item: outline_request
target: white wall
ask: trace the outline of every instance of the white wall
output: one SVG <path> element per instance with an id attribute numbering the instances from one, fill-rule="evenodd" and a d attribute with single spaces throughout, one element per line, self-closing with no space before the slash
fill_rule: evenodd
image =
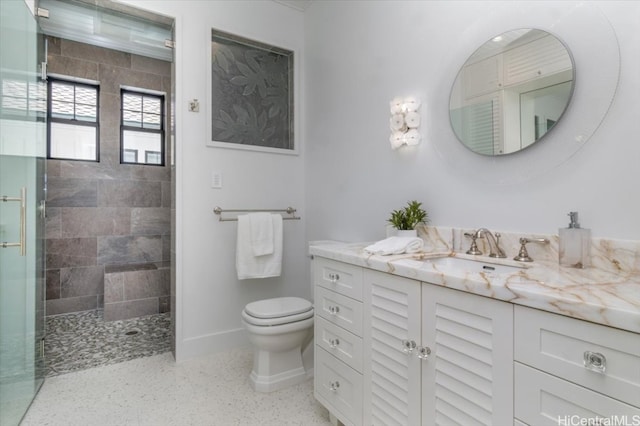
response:
<path id="1" fill-rule="evenodd" d="M 176 203 L 177 343 L 176 356 L 178 360 L 244 343 L 246 338 L 241 325 L 240 314 L 244 305 L 253 300 L 284 295 L 310 297 L 306 251 L 304 195 L 304 139 L 297 137 L 301 153 L 297 156 L 272 154 L 207 147 L 208 132 L 207 109 L 207 75 L 212 28 L 293 50 L 298 61 L 302 62 L 303 32 L 303 15 L 299 11 L 268 1 L 231 1 L 125 0 L 131 5 L 176 18 L 176 179 Z M 294 205 L 304 220 L 284 222 L 284 260 L 282 277 L 274 279 L 237 281 L 235 268 L 236 222 L 219 222 L 212 211 L 217 206 L 228 209 L 241 208 L 282 208 Z M 211 189 L 211 171 L 223 173 L 223 189 Z M 187 102 L 192 99 L 200 100 L 200 113 L 187 112 Z M 296 112 L 301 116 L 303 111 L 300 107 Z"/>
<path id="2" fill-rule="evenodd" d="M 640 2 L 564 2 L 560 11 L 550 12 L 550 5 L 560 2 L 484 1 L 404 1 L 330 2 L 316 1 L 305 13 L 307 144 L 306 154 L 308 233 L 310 239 L 341 239 L 349 241 L 364 241 L 382 238 L 384 225 L 390 211 L 413 199 L 424 202 L 434 225 L 492 229 L 517 232 L 553 234 L 568 223 L 567 212 L 579 210 L 582 225 L 591 228 L 594 236 L 640 240 L 639 158 L 640 96 L 640 36 L 635 28 L 640 24 Z M 541 161 L 535 146 L 518 156 L 529 165 L 539 165 L 544 172 L 513 182 L 496 183 L 483 179 L 497 163 L 478 160 L 474 166 L 463 171 L 437 147 L 458 143 L 446 119 L 450 83 L 464 60 L 458 52 L 472 52 L 491 36 L 511 29 L 516 18 L 549 23 L 553 31 L 562 34 L 563 29 L 557 22 L 570 19 L 571 13 L 586 13 L 584 3 L 595 4 L 610 22 L 619 40 L 621 63 L 618 92 L 602 125 L 576 155 L 562 164 L 551 167 Z M 408 95 L 422 97 L 423 143 L 414 150 L 391 151 L 388 141 L 389 101 L 394 97 Z M 600 30 L 576 21 L 575 26 L 584 32 L 574 46 L 594 55 L 611 46 L 583 45 Z M 488 25 L 486 39 L 470 40 L 470 33 Z M 584 84 L 586 69 L 577 68 L 577 84 Z M 570 107 L 574 111 L 590 107 L 579 101 Z M 546 145 L 566 142 L 548 139 Z M 512 161 L 508 157 L 493 161 Z M 499 20 L 500 15 L 513 18 Z M 453 58 L 462 60 L 455 65 Z"/>
<path id="3" fill-rule="evenodd" d="M 472 227 L 528 233 L 554 233 L 568 222 L 567 211 L 579 210 L 583 225 L 592 228 L 594 236 L 640 240 L 638 189 L 640 149 L 640 104 L 637 100 L 640 93 L 640 35 L 637 31 L 640 2 L 595 2 L 613 24 L 619 40 L 622 63 L 618 93 L 605 120 L 586 145 L 568 161 L 515 184 L 491 184 L 458 169 L 436 149 L 438 144 L 458 144 L 446 120 L 434 121 L 446 112 L 449 90 L 443 77 L 452 71 L 451 52 L 472 51 L 485 40 L 468 41 L 468 28 L 480 26 L 484 19 L 512 10 L 514 15 L 525 2 L 445 1 L 314 1 L 304 14 L 269 1 L 228 1 L 122 0 L 129 4 L 176 18 L 177 220 L 178 360 L 242 343 L 240 311 L 249 300 L 286 294 L 310 297 L 306 243 L 308 239 L 374 240 L 382 237 L 388 213 L 413 198 L 423 201 L 434 225 Z M 187 101 L 196 97 L 205 106 L 209 33 L 211 27 L 292 49 L 304 60 L 299 103 L 303 116 L 300 156 L 283 156 L 205 147 L 208 135 L 205 107 L 197 114 L 187 112 Z M 218 223 L 211 211 L 217 204 L 224 208 L 298 206 L 302 222 L 285 222 L 285 267 L 282 279 L 262 282 L 237 282 L 234 269 L 235 223 Z M 391 151 L 388 141 L 389 101 L 396 96 L 416 95 L 425 101 L 422 111 L 424 142 L 414 150 Z M 214 170 L 224 173 L 224 189 L 210 189 L 210 173 Z M 547 2 L 534 2 L 548 21 Z M 472 170 L 481 176 L 488 171 L 486 162 Z M 523 157 L 537 162 L 535 151 L 526 151 Z M 495 33 L 510 29 L 507 19 Z"/>

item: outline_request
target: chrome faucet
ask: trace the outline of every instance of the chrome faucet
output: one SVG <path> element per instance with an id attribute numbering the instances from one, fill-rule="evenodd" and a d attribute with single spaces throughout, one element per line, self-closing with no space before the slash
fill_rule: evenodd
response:
<path id="1" fill-rule="evenodd" d="M 480 228 L 474 233 L 472 238 L 474 242 L 477 238 L 481 237 L 485 237 L 489 245 L 490 252 L 489 257 L 496 258 L 506 258 L 506 255 L 499 245 L 500 234 L 495 232 L 495 237 L 488 229 L 484 228 Z"/>

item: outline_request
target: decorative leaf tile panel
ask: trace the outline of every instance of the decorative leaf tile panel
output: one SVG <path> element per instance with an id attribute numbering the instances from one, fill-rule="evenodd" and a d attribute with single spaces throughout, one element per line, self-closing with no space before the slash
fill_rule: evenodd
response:
<path id="1" fill-rule="evenodd" d="M 293 52 L 218 31 L 212 30 L 212 50 L 211 121 L 213 141 L 294 150 L 293 125 Z"/>

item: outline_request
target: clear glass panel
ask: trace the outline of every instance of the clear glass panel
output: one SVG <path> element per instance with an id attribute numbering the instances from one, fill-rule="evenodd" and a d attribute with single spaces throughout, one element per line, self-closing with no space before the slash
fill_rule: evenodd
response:
<path id="1" fill-rule="evenodd" d="M 162 160 L 161 156 L 161 152 L 153 151 L 145 151 L 145 162 L 148 164 L 161 164 Z"/>
<path id="2" fill-rule="evenodd" d="M 52 117 L 70 120 L 75 119 L 82 121 L 93 122 L 97 122 L 97 115 L 98 93 L 96 88 L 83 86 L 65 82 L 55 81 L 51 83 L 51 91 L 52 99 L 51 106 L 52 110 L 51 113 Z"/>
<path id="3" fill-rule="evenodd" d="M 142 127 L 142 115 L 140 112 L 136 112 L 127 110 L 123 110 L 123 125 L 127 126 L 136 127 Z"/>
<path id="4" fill-rule="evenodd" d="M 123 93 L 123 125 L 133 127 L 142 128 L 142 97 L 128 93 Z"/>
<path id="5" fill-rule="evenodd" d="M 161 116 L 157 114 L 152 114 L 144 113 L 143 116 L 143 123 L 144 123 L 143 127 L 147 129 L 160 129 L 161 127 Z"/>
<path id="6" fill-rule="evenodd" d="M 52 117 L 56 118 L 69 119 L 69 120 L 74 118 L 74 104 L 72 103 L 55 100 L 52 100 L 51 105 L 51 109 L 52 107 L 51 113 Z"/>
<path id="7" fill-rule="evenodd" d="M 96 122 L 97 116 L 97 107 L 95 106 L 78 104 L 76 107 L 76 119 L 80 121 Z"/>
<path id="8" fill-rule="evenodd" d="M 137 158 L 138 150 L 126 149 L 123 152 L 123 162 L 126 163 L 137 163 Z"/>
<path id="9" fill-rule="evenodd" d="M 160 165 L 163 163 L 161 154 L 162 150 L 162 141 L 161 134 L 148 132 L 139 132 L 126 129 L 123 133 L 123 162 L 128 163 L 134 162 L 140 164 L 153 164 Z M 137 159 L 134 161 L 127 161 L 133 158 Z M 150 153 L 149 157 L 145 153 Z M 149 162 L 146 158 L 150 158 Z"/>
<path id="10" fill-rule="evenodd" d="M 156 114 L 160 114 L 161 112 L 161 104 L 160 99 L 156 98 L 145 97 L 144 100 L 144 104 L 143 108 L 145 113 Z"/>
<path id="11" fill-rule="evenodd" d="M 97 160 L 96 155 L 97 151 L 96 146 L 96 128 L 92 126 L 81 126 L 56 122 L 52 122 L 50 128 L 50 157 L 53 158 L 82 160 Z"/>
<path id="12" fill-rule="evenodd" d="M 39 64 L 44 58 L 43 37 L 39 34 L 36 22 L 24 1 L 0 1 L 0 83 L 2 98 L 0 105 L 0 195 L 10 196 L 10 201 L 0 203 L 0 236 L 2 241 L 24 244 L 24 254 L 18 245 L 0 249 L 0 424 L 4 426 L 17 426 L 40 386 L 44 375 L 44 360 L 40 345 L 44 335 L 44 269 L 43 220 L 38 211 L 38 205 L 44 198 L 44 183 L 46 143 L 46 124 L 42 100 L 47 99 L 39 78 Z M 24 203 L 20 200 L 24 192 Z"/>
<path id="13" fill-rule="evenodd" d="M 93 105 L 93 106 L 97 105 L 97 93 L 95 89 L 78 86 L 77 88 L 76 86 L 75 102 L 79 104 L 89 105 Z"/>
<path id="14" fill-rule="evenodd" d="M 40 82 L 28 82 L 17 78 L 13 78 L 7 75 L 5 80 L 2 81 L 0 94 L 2 114 L 5 118 L 16 117 L 23 117 L 27 115 L 34 116 L 43 116 L 46 112 L 46 86 Z"/>

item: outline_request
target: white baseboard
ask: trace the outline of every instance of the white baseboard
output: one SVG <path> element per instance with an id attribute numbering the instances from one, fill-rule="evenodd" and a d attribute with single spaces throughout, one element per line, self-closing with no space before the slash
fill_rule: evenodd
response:
<path id="1" fill-rule="evenodd" d="M 245 328 L 239 328 L 186 339 L 180 341 L 176 341 L 176 352 L 175 357 L 177 363 L 190 359 L 205 355 L 224 351 L 240 347 L 246 347 L 250 345 Z"/>

